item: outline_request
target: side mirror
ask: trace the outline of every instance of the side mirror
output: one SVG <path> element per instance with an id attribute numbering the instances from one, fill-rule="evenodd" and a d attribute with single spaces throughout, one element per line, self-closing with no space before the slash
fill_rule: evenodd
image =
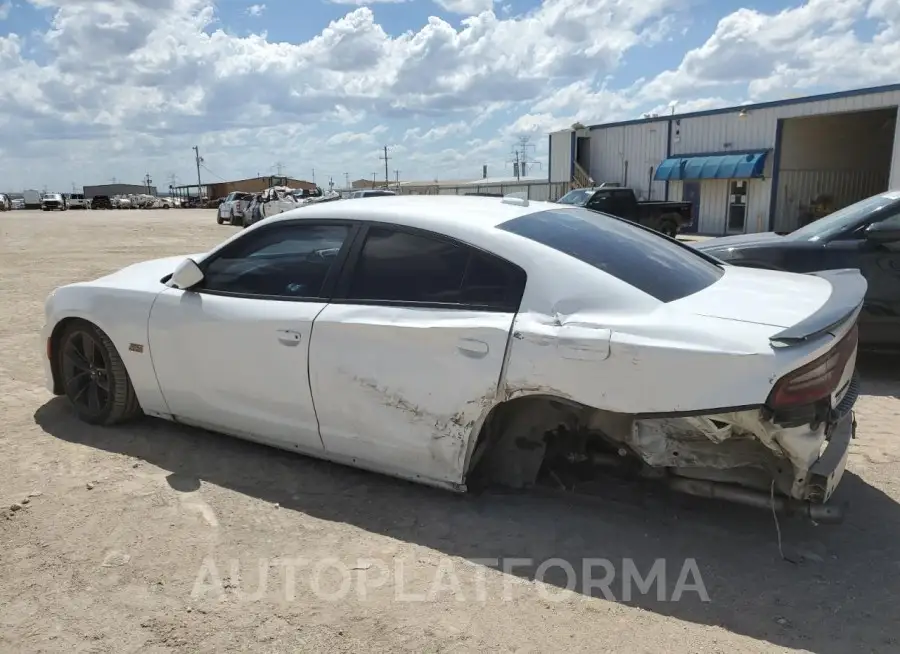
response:
<path id="1" fill-rule="evenodd" d="M 865 236 L 867 241 L 878 244 L 886 244 L 900 241 L 900 228 L 892 220 L 888 220 L 870 225 L 865 231 Z"/>
<path id="2" fill-rule="evenodd" d="M 182 290 L 188 290 L 202 281 L 205 276 L 196 262 L 189 258 L 187 258 L 178 265 L 174 271 L 170 279 L 166 282 L 166 286 Z"/>

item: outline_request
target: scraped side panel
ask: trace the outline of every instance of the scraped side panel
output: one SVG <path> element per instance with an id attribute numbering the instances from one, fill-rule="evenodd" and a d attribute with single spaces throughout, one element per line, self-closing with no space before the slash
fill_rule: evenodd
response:
<path id="1" fill-rule="evenodd" d="M 330 304 L 315 321 L 310 348 L 310 382 L 325 449 L 338 456 L 355 458 L 369 468 L 412 479 L 457 484 L 462 482 L 465 456 L 475 425 L 494 402 L 514 314 L 445 309 Z"/>

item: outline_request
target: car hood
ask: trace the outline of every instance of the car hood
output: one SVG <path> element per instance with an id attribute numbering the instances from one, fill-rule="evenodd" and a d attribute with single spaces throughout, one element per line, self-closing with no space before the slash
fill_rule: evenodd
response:
<path id="1" fill-rule="evenodd" d="M 95 286 L 101 286 L 139 290 L 160 290 L 162 286 L 161 279 L 174 271 L 175 267 L 186 258 L 191 258 L 198 262 L 208 253 L 200 253 L 155 259 L 133 264 L 103 277 L 86 283 Z"/>
<path id="2" fill-rule="evenodd" d="M 717 282 L 698 292 L 669 304 L 670 308 L 701 316 L 786 328 L 796 325 L 820 309 L 830 298 L 833 288 L 828 280 L 817 276 L 730 266 L 726 266 L 724 275 Z"/>
<path id="3" fill-rule="evenodd" d="M 726 250 L 732 248 L 743 249 L 767 245 L 771 245 L 784 239 L 784 237 L 774 232 L 744 234 L 713 238 L 705 241 L 690 243 L 694 248 L 703 251 L 713 253 L 711 252 Z"/>

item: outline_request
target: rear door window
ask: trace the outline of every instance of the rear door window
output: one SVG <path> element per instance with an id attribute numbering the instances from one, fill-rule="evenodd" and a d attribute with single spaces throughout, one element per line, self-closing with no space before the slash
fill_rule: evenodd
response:
<path id="1" fill-rule="evenodd" d="M 568 255 L 605 272 L 663 302 L 671 302 L 696 293 L 716 282 L 724 273 L 723 268 L 688 246 L 670 240 L 628 222 L 581 208 L 572 207 L 556 209 L 529 214 L 500 224 L 498 228 L 534 241 Z"/>
<path id="2" fill-rule="evenodd" d="M 445 239 L 388 228 L 372 227 L 369 231 L 350 280 L 346 298 L 351 301 L 410 305 L 435 304 L 466 309 L 477 309 L 516 312 L 525 286 L 525 273 L 518 267 L 490 254 Z"/>

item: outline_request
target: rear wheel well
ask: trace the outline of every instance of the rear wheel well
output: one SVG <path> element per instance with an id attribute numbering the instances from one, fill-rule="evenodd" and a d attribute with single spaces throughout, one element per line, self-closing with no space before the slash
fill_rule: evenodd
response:
<path id="1" fill-rule="evenodd" d="M 468 489 L 476 491 L 493 484 L 514 488 L 520 488 L 532 485 L 536 480 L 547 450 L 548 434 L 561 429 L 575 430 L 579 424 L 586 423 L 597 410 L 560 397 L 549 395 L 529 395 L 504 401 L 494 407 L 484 421 L 477 437 L 475 446 L 467 468 L 465 482 Z"/>

